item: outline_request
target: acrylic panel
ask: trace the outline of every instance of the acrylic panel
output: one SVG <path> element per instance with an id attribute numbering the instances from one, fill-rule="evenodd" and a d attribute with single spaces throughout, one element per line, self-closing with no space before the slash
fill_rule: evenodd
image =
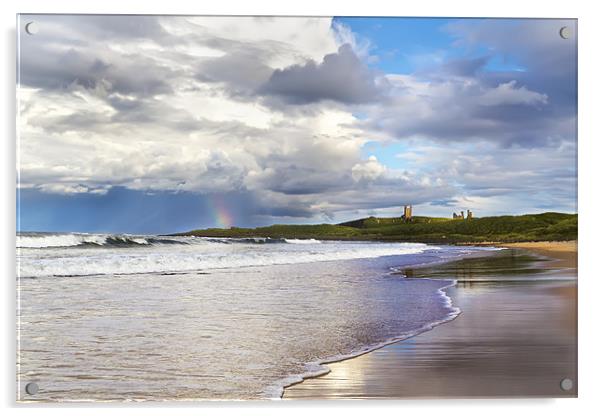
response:
<path id="1" fill-rule="evenodd" d="M 576 397 L 577 393 L 577 21 L 573 19 L 493 19 L 374 17 L 274 17 L 22 14 L 17 17 L 17 400 L 25 402 L 184 401 L 258 399 L 364 399 L 522 397 Z"/>

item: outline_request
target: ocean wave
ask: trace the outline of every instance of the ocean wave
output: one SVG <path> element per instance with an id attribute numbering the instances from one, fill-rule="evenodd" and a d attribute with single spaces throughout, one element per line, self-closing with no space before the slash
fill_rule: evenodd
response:
<path id="1" fill-rule="evenodd" d="M 321 244 L 291 243 L 266 246 L 253 244 L 217 244 L 204 241 L 199 241 L 174 248 L 167 245 L 157 244 L 153 245 L 146 240 L 145 249 L 121 249 L 119 241 L 111 243 L 112 250 L 107 250 L 104 245 L 102 250 L 73 250 L 69 248 L 27 252 L 18 257 L 18 271 L 20 277 L 71 276 L 88 276 L 93 275 L 189 272 L 198 272 L 216 269 L 251 267 L 374 258 L 386 256 L 418 254 L 429 248 L 426 244 L 403 243 L 358 243 L 330 242 Z"/>
<path id="2" fill-rule="evenodd" d="M 123 234 L 89 234 L 81 233 L 57 234 L 49 233 L 25 233 L 17 235 L 16 248 L 57 248 L 80 247 L 130 247 L 156 245 L 201 244 L 208 243 L 231 244 L 318 244 L 322 242 L 315 239 L 292 239 L 263 237 L 229 238 L 196 237 L 182 236 L 138 236 Z"/>
<path id="3" fill-rule="evenodd" d="M 144 246 L 160 244 L 188 244 L 186 241 L 166 238 L 143 236 L 119 235 L 89 234 L 39 234 L 25 234 L 17 235 L 16 244 L 16 248 L 57 248 L 80 247 L 121 247 Z"/>
<path id="4" fill-rule="evenodd" d="M 75 234 L 29 234 L 25 235 L 17 235 L 16 240 L 16 248 L 39 248 L 62 247 L 76 246 L 84 244 L 91 244 L 100 245 L 104 243 L 107 236 L 99 235 Z"/>
<path id="5" fill-rule="evenodd" d="M 198 237 L 209 242 L 228 244 L 234 244 L 238 243 L 249 244 L 319 244 L 323 242 L 312 238 L 310 239 L 294 239 L 284 238 L 262 237 L 231 238 Z"/>
<path id="6" fill-rule="evenodd" d="M 322 243 L 322 241 L 311 238 L 312 239 L 284 239 L 285 242 L 289 244 L 318 244 Z"/>
<path id="7" fill-rule="evenodd" d="M 239 243 L 246 244 L 277 244 L 286 243 L 286 240 L 283 238 L 259 237 L 228 238 L 199 237 L 203 240 L 210 242 L 226 244 L 235 244 Z"/>

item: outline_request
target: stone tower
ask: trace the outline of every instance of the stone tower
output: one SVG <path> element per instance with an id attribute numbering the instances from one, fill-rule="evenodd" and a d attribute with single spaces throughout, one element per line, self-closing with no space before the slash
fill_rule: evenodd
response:
<path id="1" fill-rule="evenodd" d="M 404 212 L 402 216 L 402 218 L 404 221 L 405 222 L 411 221 L 412 217 L 412 206 L 410 205 L 405 205 L 404 208 Z"/>

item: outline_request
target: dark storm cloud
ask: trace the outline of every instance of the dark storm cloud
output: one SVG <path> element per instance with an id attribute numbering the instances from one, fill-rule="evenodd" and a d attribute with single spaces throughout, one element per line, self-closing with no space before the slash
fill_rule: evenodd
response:
<path id="1" fill-rule="evenodd" d="M 34 16 L 40 30 L 38 36 L 21 36 L 20 47 L 20 67 L 24 69 L 20 73 L 20 81 L 22 85 L 42 89 L 48 92 L 55 91 L 59 92 L 79 87 L 104 93 L 115 93 L 143 97 L 173 92 L 169 80 L 179 76 L 178 72 L 148 55 L 137 50 L 130 52 L 118 51 L 110 47 L 117 45 L 121 42 L 144 41 L 157 45 L 167 42 L 172 38 L 163 28 L 155 16 L 122 16 L 72 15 L 66 16 L 54 15 Z"/>
<path id="2" fill-rule="evenodd" d="M 514 81 L 502 82 L 489 86 L 477 77 L 461 78 L 460 79 L 448 78 L 444 80 L 415 78 L 414 85 L 400 87 L 401 94 L 392 99 L 391 105 L 381 107 L 374 112 L 369 120 L 365 123 L 376 129 L 385 131 L 398 138 L 415 137 L 424 137 L 440 141 L 491 141 L 503 147 L 515 145 L 524 147 L 555 146 L 561 141 L 574 138 L 574 122 L 575 112 L 566 109 L 562 111 L 550 98 L 544 90 L 533 90 Z"/>
<path id="3" fill-rule="evenodd" d="M 270 166 L 268 173 L 264 175 L 259 179 L 262 189 L 266 189 L 286 195 L 301 195 L 322 194 L 331 191 L 339 190 L 350 186 L 352 182 L 350 174 L 346 172 L 335 172 L 331 171 L 326 176 L 324 169 L 320 169 L 292 164 L 291 162 L 279 164 L 269 161 L 267 165 Z"/>
<path id="4" fill-rule="evenodd" d="M 208 123 L 200 119 L 196 119 L 186 113 L 179 112 L 159 101 L 151 98 L 145 99 L 125 99 L 111 93 L 105 100 L 116 112 L 110 115 L 87 110 L 83 110 L 62 116 L 42 116 L 30 121 L 31 125 L 41 127 L 48 132 L 55 133 L 62 133 L 70 131 L 75 131 L 83 133 L 107 131 L 112 132 L 120 127 L 133 126 L 153 125 L 159 118 L 163 118 L 162 127 L 169 128 L 182 132 L 200 130 L 208 127 Z"/>
<path id="5" fill-rule="evenodd" d="M 88 53 L 72 48 L 65 50 L 57 50 L 41 42 L 37 44 L 24 45 L 22 54 L 21 65 L 28 70 L 22 72 L 20 80 L 23 85 L 50 90 L 64 90 L 74 86 L 79 86 L 89 89 L 102 88 L 110 92 L 147 96 L 173 92 L 168 80 L 176 75 L 172 69 L 161 65 L 152 59 L 139 54 L 123 55 L 113 54 L 102 59 Z"/>
<path id="6" fill-rule="evenodd" d="M 430 202 L 439 198 L 450 198 L 457 194 L 458 190 L 454 187 L 446 183 L 435 185 L 426 186 L 420 183 L 416 180 L 412 180 L 399 178 L 384 177 L 369 184 L 361 183 L 352 189 L 345 190 L 332 199 L 332 208 L 330 212 L 354 210 L 368 210 L 397 207 L 406 203 L 417 205 Z"/>
<path id="7" fill-rule="evenodd" d="M 243 192 L 224 192 L 201 195 L 192 193 L 159 191 L 151 193 L 115 186 L 102 195 L 86 193 L 74 195 L 66 198 L 62 195 L 45 193 L 34 189 L 26 189 L 21 191 L 18 201 L 21 219 L 19 231 L 66 231 L 134 233 L 170 233 L 187 231 L 191 229 L 213 227 L 215 214 L 214 201 L 219 200 L 221 204 L 228 207 L 229 213 L 235 224 L 252 224 L 252 208 L 256 201 L 253 195 Z"/>
<path id="8" fill-rule="evenodd" d="M 277 189 L 266 191 L 267 187 L 256 193 L 257 198 L 255 208 L 259 215 L 276 217 L 309 218 L 319 215 L 331 220 L 337 212 L 346 211 L 362 211 L 398 207 L 405 202 L 415 204 L 427 203 L 436 198 L 453 196 L 458 191 L 446 183 L 431 185 L 420 184 L 419 178 L 411 179 L 407 178 L 383 176 L 370 181 L 355 182 L 342 174 L 334 185 L 326 190 L 318 189 L 319 183 L 309 184 L 313 189 L 297 193 L 291 191 L 290 187 L 284 191 Z"/>
<path id="9" fill-rule="evenodd" d="M 347 104 L 356 104 L 377 101 L 386 88 L 386 81 L 377 78 L 376 74 L 359 59 L 353 51 L 350 45 L 346 44 L 340 47 L 338 52 L 326 55 L 321 63 L 310 61 L 303 65 L 295 65 L 282 69 L 275 70 L 268 81 L 259 91 L 263 94 L 281 97 L 285 102 L 293 104 L 306 104 L 326 100 L 332 100 Z"/>
<path id="10" fill-rule="evenodd" d="M 550 128 L 556 125 L 555 120 L 537 108 L 522 104 L 515 104 L 491 106 L 473 106 L 469 100 L 463 101 L 459 99 L 457 103 L 459 107 L 457 112 L 452 109 L 446 114 L 444 108 L 440 108 L 441 116 L 434 120 L 423 124 L 424 120 L 418 120 L 414 123 L 409 123 L 404 126 L 398 126 L 397 134 L 425 136 L 439 140 L 472 141 L 477 140 L 492 141 L 503 147 L 518 145 L 523 147 L 556 146 L 563 137 L 558 135 L 556 130 Z"/>
<path id="11" fill-rule="evenodd" d="M 266 82 L 269 78 L 273 70 L 269 66 L 264 63 L 268 54 L 263 50 L 259 48 L 246 47 L 241 49 L 235 50 L 221 57 L 206 60 L 200 64 L 196 77 L 201 82 L 212 82 L 226 83 L 227 91 L 232 95 L 254 95 L 257 88 Z"/>
<path id="12" fill-rule="evenodd" d="M 53 133 L 63 133 L 69 131 L 88 131 L 93 128 L 96 129 L 112 120 L 108 117 L 99 113 L 84 110 L 76 113 L 58 117 L 41 117 L 33 120 L 29 123 L 34 126 L 43 128 L 46 132 Z"/>
<path id="13" fill-rule="evenodd" d="M 560 140 L 572 137 L 570 129 L 564 128 L 562 123 L 570 123 L 571 114 L 565 114 L 566 118 L 558 118 L 548 108 L 549 103 L 547 95 L 527 89 L 512 82 L 491 87 L 484 86 L 477 80 L 458 80 L 448 79 L 442 82 L 437 81 L 413 80 L 418 84 L 400 87 L 402 93 L 391 100 L 390 105 L 375 109 L 370 118 L 362 123 L 370 128 L 386 132 L 400 139 L 415 137 L 427 138 L 442 142 L 449 141 L 491 141 L 503 147 L 514 145 L 526 147 L 557 145 Z"/>

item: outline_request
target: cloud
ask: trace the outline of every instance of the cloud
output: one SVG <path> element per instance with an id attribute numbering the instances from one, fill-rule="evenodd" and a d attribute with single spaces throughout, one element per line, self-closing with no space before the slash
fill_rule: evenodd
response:
<path id="1" fill-rule="evenodd" d="M 444 199 L 442 200 L 437 200 L 430 202 L 430 205 L 435 206 L 448 207 L 452 207 L 457 205 L 459 201 L 456 199 Z"/>
<path id="2" fill-rule="evenodd" d="M 273 69 L 264 63 L 268 59 L 264 51 L 248 47 L 241 50 L 230 52 L 221 57 L 206 60 L 199 65 L 199 69 L 196 75 L 197 79 L 203 82 L 223 82 L 231 89 L 234 95 L 248 94 L 252 93 L 263 84 L 267 81 L 272 73 Z"/>
<path id="3" fill-rule="evenodd" d="M 474 50 L 486 47 L 491 55 L 497 55 L 502 61 L 514 62 L 526 70 L 520 71 L 492 71 L 482 76 L 484 82 L 496 83 L 513 80 L 532 90 L 545 92 L 551 103 L 550 109 L 559 114 L 574 113 L 576 109 L 577 45 L 577 33 L 576 20 L 572 19 L 490 19 L 486 20 L 459 20 L 448 25 L 445 30 L 453 36 L 458 47 Z M 559 37 L 559 29 L 567 25 L 575 35 L 568 40 Z"/>
<path id="4" fill-rule="evenodd" d="M 525 86 L 516 87 L 517 81 L 510 81 L 510 82 L 499 84 L 497 87 L 487 90 L 481 94 L 478 100 L 478 104 L 482 106 L 522 105 L 530 106 L 539 104 L 544 105 L 548 103 L 548 95 L 528 90 Z"/>
<path id="5" fill-rule="evenodd" d="M 307 104 L 327 100 L 336 101 L 347 104 L 359 104 L 378 100 L 386 90 L 388 82 L 367 67 L 355 54 L 350 44 L 343 44 L 336 53 L 326 55 L 321 63 L 310 61 L 274 71 L 267 83 L 260 88 L 259 92 L 266 95 L 272 95 L 280 97 L 286 102 L 292 104 Z"/>
<path id="6" fill-rule="evenodd" d="M 475 76 L 477 72 L 482 71 L 485 66 L 490 60 L 490 56 L 481 56 L 483 57 L 471 58 L 461 58 L 451 59 L 442 64 L 439 69 L 442 73 L 454 76 Z"/>
<path id="7" fill-rule="evenodd" d="M 383 175 L 386 171 L 386 167 L 380 164 L 375 156 L 370 156 L 367 161 L 354 165 L 352 169 L 352 177 L 354 181 L 368 180 L 369 181 L 374 180 L 378 178 Z"/>
<path id="8" fill-rule="evenodd" d="M 569 207 L 574 196 L 575 109 L 568 86 L 575 75 L 570 66 L 547 68 L 535 59 L 559 46 L 547 40 L 548 23 L 520 26 L 521 42 L 506 39 L 504 27 L 470 22 L 446 27 L 462 50 L 476 51 L 450 59 L 442 55 L 435 65 L 412 74 L 384 74 L 372 69 L 374 44 L 326 18 L 274 18 L 82 16 L 35 15 L 41 29 L 38 35 L 21 37 L 19 104 L 20 187 L 51 197 L 108 197 L 118 188 L 125 195 L 150 193 L 165 195 L 239 195 L 232 198 L 265 222 L 286 221 L 340 220 L 373 212 L 394 212 L 403 203 L 422 204 L 446 209 L 471 199 L 481 209 L 492 209 L 491 199 L 507 202 L 512 195 L 535 201 L 530 206 L 555 203 Z M 405 147 L 398 162 L 378 152 L 367 158 L 365 145 L 369 142 L 385 145 L 400 143 Z M 508 55 L 508 62 L 519 62 L 524 71 L 496 70 L 501 54 Z M 545 60 L 548 65 L 573 55 L 567 50 Z M 252 224 L 251 214 L 239 218 Z"/>
<path id="9" fill-rule="evenodd" d="M 544 204 L 555 207 L 554 210 L 576 211 L 577 176 L 575 171 L 576 143 L 572 141 L 566 141 L 556 148 L 541 147 L 527 150 L 519 147 L 501 148 L 492 142 L 470 143 L 457 142 L 444 147 L 431 143 L 423 142 L 413 144 L 411 157 L 403 160 L 411 170 L 420 171 L 431 170 L 433 176 L 444 178 L 448 183 L 460 183 L 462 192 L 447 200 L 436 199 L 430 204 L 440 206 L 460 208 L 472 208 L 497 214 L 499 213 L 537 211 Z"/>
<path id="10" fill-rule="evenodd" d="M 20 73 L 21 85 L 48 90 L 64 90 L 74 86 L 79 86 L 90 90 L 101 89 L 109 93 L 133 94 L 137 96 L 147 96 L 170 93 L 172 90 L 168 80 L 178 75 L 176 70 L 140 53 L 122 53 L 100 43 L 91 52 L 88 45 L 79 45 L 79 40 L 68 44 L 49 42 L 45 42 L 35 37 L 25 38 L 21 44 L 21 54 L 20 65 L 23 69 Z"/>
<path id="11" fill-rule="evenodd" d="M 494 143 L 502 147 L 517 146 L 526 148 L 541 147 L 557 147 L 563 140 L 576 140 L 576 39 L 564 40 L 557 34 L 561 26 L 575 27 L 575 22 L 570 20 L 496 19 L 478 20 L 464 20 L 460 19 L 443 28 L 454 38 L 454 47 L 468 56 L 455 57 L 450 50 L 451 58 L 442 57 L 435 63 L 412 74 L 386 76 L 393 87 L 388 102 L 373 106 L 363 121 L 365 127 L 375 132 L 381 132 L 396 140 L 419 138 L 435 140 L 441 143 L 484 141 Z"/>
<path id="12" fill-rule="evenodd" d="M 104 41 L 142 40 L 147 39 L 152 40 L 163 39 L 169 35 L 161 25 L 159 16 L 142 15 L 138 16 L 124 15 L 54 15 L 38 20 L 39 16 L 34 15 L 37 23 L 40 28 L 40 35 L 53 35 L 52 40 L 58 42 L 80 42 L 84 43 L 90 39 Z"/>
<path id="13" fill-rule="evenodd" d="M 263 106 L 254 92 L 275 70 L 314 59 L 317 49 L 313 40 L 287 43 L 296 28 L 309 25 L 316 33 L 331 34 L 330 23 L 325 19 L 292 19 L 280 36 L 273 33 L 283 22 L 267 23 L 269 35 L 259 36 L 267 22 L 253 19 L 242 19 L 257 39 L 253 41 L 241 35 L 230 37 L 222 25 L 228 20 L 196 19 L 157 20 L 162 29 L 148 34 L 148 38 L 117 36 L 114 43 L 106 43 L 93 26 L 102 23 L 102 19 L 71 25 L 64 21 L 59 26 L 52 16 L 41 16 L 46 37 L 40 36 L 34 49 L 28 47 L 23 50 L 29 60 L 22 62 L 23 76 L 19 92 L 21 100 L 21 140 L 20 187 L 52 194 L 105 194 L 114 187 L 143 192 L 186 192 L 202 194 L 221 192 L 251 192 L 255 202 L 251 207 L 257 215 L 307 218 L 324 212 L 320 203 L 334 204 L 353 184 L 351 169 L 360 159 L 361 133 L 350 126 L 354 118 L 345 110 L 324 107 L 291 115 Z M 48 60 L 35 60 L 38 48 L 53 57 Z"/>
<path id="14" fill-rule="evenodd" d="M 333 20 L 332 27 L 334 36 L 338 45 L 349 45 L 357 56 L 368 61 L 372 61 L 378 57 L 370 56 L 370 51 L 375 47 L 369 39 L 359 36 L 352 31 L 350 27 L 336 20 Z"/>
<path id="15" fill-rule="evenodd" d="M 424 78 L 413 75 L 388 75 L 392 87 L 391 97 L 385 105 L 376 105 L 366 108 L 367 117 L 360 123 L 366 128 L 375 132 L 382 132 L 397 140 L 406 140 L 412 138 L 419 138 L 435 140 L 443 143 L 451 141 L 486 141 L 495 143 L 502 147 L 516 145 L 524 147 L 545 146 L 556 146 L 560 140 L 573 137 L 574 114 L 567 114 L 563 117 L 559 117 L 548 107 L 552 105 L 547 94 L 531 90 L 513 80 L 489 86 L 478 78 L 467 77 Z"/>

